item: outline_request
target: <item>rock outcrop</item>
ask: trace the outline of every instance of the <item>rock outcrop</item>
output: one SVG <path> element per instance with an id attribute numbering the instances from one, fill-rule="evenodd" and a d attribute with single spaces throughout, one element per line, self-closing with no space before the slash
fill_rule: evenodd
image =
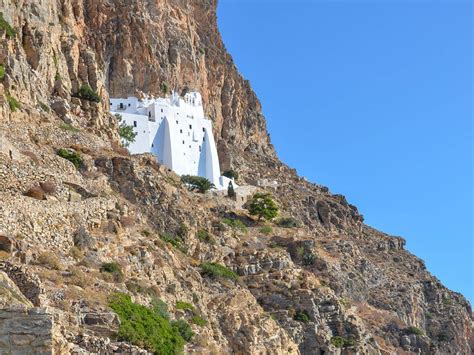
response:
<path id="1" fill-rule="evenodd" d="M 0 0 L 0 141 L 0 264 L 0 353 L 124 353 L 145 354 L 151 350 L 142 344 L 130 344 L 119 340 L 120 319 L 109 307 L 109 296 L 117 292 L 126 293 L 142 305 L 152 305 L 158 298 L 168 305 L 169 319 L 187 321 L 195 334 L 184 350 L 189 353 L 316 354 L 471 353 L 473 343 L 471 307 L 463 296 L 449 290 L 427 271 L 423 262 L 404 249 L 404 239 L 387 235 L 365 225 L 362 214 L 342 196 L 333 194 L 325 187 L 307 182 L 277 159 L 269 139 L 259 101 L 246 81 L 240 76 L 223 44 L 216 25 L 216 0 L 169 0 L 151 1 L 100 0 L 20 1 Z M 273 223 L 266 228 L 233 201 L 220 195 L 189 192 L 174 173 L 159 165 L 151 155 L 130 156 L 118 143 L 117 121 L 107 113 L 109 95 L 162 95 L 172 89 L 182 92 L 191 89 L 202 92 L 208 116 L 213 120 L 222 166 L 239 171 L 239 184 L 272 193 L 289 223 Z M 201 266 L 205 263 L 220 263 L 240 276 L 236 279 L 209 276 Z M 81 86 L 87 84 L 103 99 L 98 104 L 77 95 Z M 76 158 L 69 160 L 57 155 L 64 148 Z M 109 273 L 103 264 L 112 264 L 116 271 Z"/>

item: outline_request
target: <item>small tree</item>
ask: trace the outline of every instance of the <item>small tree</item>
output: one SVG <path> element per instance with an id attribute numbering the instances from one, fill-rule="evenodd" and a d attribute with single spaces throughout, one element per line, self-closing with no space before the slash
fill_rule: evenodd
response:
<path id="1" fill-rule="evenodd" d="M 257 215 L 259 220 L 263 218 L 266 220 L 270 220 L 276 217 L 278 213 L 278 207 L 272 197 L 270 193 L 256 193 L 253 197 L 250 203 L 249 207 L 249 211 L 251 215 Z"/>
<path id="2" fill-rule="evenodd" d="M 204 193 L 210 190 L 215 189 L 215 185 L 212 183 L 206 178 L 198 176 L 184 175 L 181 177 L 181 181 L 187 186 L 190 191 L 197 191 L 201 193 Z"/>
<path id="3" fill-rule="evenodd" d="M 99 103 L 101 101 L 100 97 L 89 85 L 85 84 L 80 87 L 80 88 L 77 95 L 79 98 L 93 102 Z"/>
<path id="4" fill-rule="evenodd" d="M 133 131 L 133 126 L 129 125 L 126 124 L 123 120 L 122 116 L 119 114 L 115 114 L 115 116 L 120 123 L 118 132 L 120 137 L 122 138 L 122 144 L 126 147 L 127 147 L 132 143 L 134 142 L 137 135 L 137 133 Z"/>
<path id="5" fill-rule="evenodd" d="M 234 181 L 237 181 L 239 176 L 238 172 L 232 169 L 231 169 L 223 172 L 222 175 L 231 179 L 234 179 Z"/>
<path id="6" fill-rule="evenodd" d="M 235 197 L 235 193 L 232 181 L 230 181 L 228 185 L 227 193 L 228 197 L 232 198 Z"/>

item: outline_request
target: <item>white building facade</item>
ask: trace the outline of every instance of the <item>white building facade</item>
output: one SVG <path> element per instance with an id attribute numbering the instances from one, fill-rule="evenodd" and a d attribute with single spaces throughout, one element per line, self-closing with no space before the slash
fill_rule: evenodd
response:
<path id="1" fill-rule="evenodd" d="M 207 178 L 219 189 L 226 189 L 230 181 L 227 177 L 221 176 L 217 151 L 212 131 L 212 122 L 204 116 L 204 112 L 201 95 L 197 92 L 190 92 L 181 97 L 175 92 L 170 97 L 140 100 L 136 97 L 120 98 L 110 98 L 110 109 L 112 114 L 119 114 L 127 125 L 132 126 L 135 133 L 137 133 L 135 140 L 128 148 L 132 154 L 137 154 L 150 152 L 156 156 L 159 162 L 180 175 L 195 175 Z"/>

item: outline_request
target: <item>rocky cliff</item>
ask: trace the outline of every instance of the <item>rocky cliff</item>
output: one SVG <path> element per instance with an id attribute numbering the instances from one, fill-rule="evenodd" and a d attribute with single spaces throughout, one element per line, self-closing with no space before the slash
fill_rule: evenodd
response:
<path id="1" fill-rule="evenodd" d="M 472 352 L 472 313 L 469 303 L 460 295 L 448 290 L 426 270 L 423 262 L 405 250 L 403 238 L 388 236 L 365 225 L 356 207 L 324 187 L 300 179 L 292 169 L 279 162 L 269 140 L 258 99 L 236 69 L 220 38 L 216 23 L 216 4 L 214 0 L 64 0 L 18 1 L 0 0 L 0 145 L 0 298 L 0 352 L 109 353 L 145 353 L 149 350 L 143 342 L 128 343 L 119 331 L 123 322 L 110 307 L 110 295 L 119 292 L 129 294 L 137 304 L 152 305 L 157 298 L 168 305 L 169 319 L 187 321 L 195 334 L 186 345 L 185 352 L 208 353 L 299 353 L 304 354 L 343 353 L 422 353 L 431 354 Z M 273 193 L 286 220 L 264 227 L 231 199 L 211 194 L 204 195 L 187 191 L 177 176 L 158 165 L 151 155 L 132 157 L 118 144 L 117 123 L 107 112 L 109 96 L 134 95 L 163 95 L 173 89 L 181 92 L 191 89 L 202 92 L 207 113 L 213 122 L 223 169 L 231 167 L 240 172 L 239 182 Z M 213 277 L 205 267 L 210 262 L 225 265 L 239 277 Z M 86 83 L 103 99 L 98 103 L 80 98 L 79 88 Z M 66 149 L 76 160 L 58 156 L 59 149 Z"/>

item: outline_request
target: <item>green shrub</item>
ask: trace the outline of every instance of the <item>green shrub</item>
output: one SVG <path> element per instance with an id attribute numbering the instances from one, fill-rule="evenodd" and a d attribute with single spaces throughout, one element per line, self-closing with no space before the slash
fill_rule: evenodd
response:
<path id="1" fill-rule="evenodd" d="M 194 324 L 202 327 L 207 325 L 207 321 L 202 318 L 202 317 L 198 315 L 194 315 L 191 319 L 190 321 Z"/>
<path id="2" fill-rule="evenodd" d="M 330 341 L 332 345 L 338 348 L 349 347 L 355 345 L 355 342 L 351 339 L 347 339 L 343 337 L 339 336 L 333 336 Z"/>
<path id="3" fill-rule="evenodd" d="M 186 321 L 182 320 L 178 320 L 171 322 L 172 326 L 179 331 L 179 333 L 183 339 L 187 342 L 191 341 L 194 334 L 190 326 Z"/>
<path id="4" fill-rule="evenodd" d="M 256 193 L 250 202 L 249 209 L 250 214 L 258 216 L 259 221 L 263 218 L 266 220 L 270 220 L 276 217 L 278 213 L 278 207 L 272 197 L 270 193 Z"/>
<path id="5" fill-rule="evenodd" d="M 186 254 L 186 246 L 184 245 L 184 241 L 179 237 L 175 235 L 167 233 L 162 233 L 161 235 L 160 233 L 160 238 L 167 243 L 171 244 L 172 246 L 181 251 Z"/>
<path id="6" fill-rule="evenodd" d="M 247 233 L 248 230 L 246 225 L 240 220 L 239 219 L 223 218 L 221 222 L 229 226 L 242 232 Z"/>
<path id="7" fill-rule="evenodd" d="M 215 185 L 212 183 L 206 178 L 199 176 L 183 175 L 181 178 L 182 183 L 183 183 L 187 186 L 190 191 L 197 191 L 201 193 L 204 193 L 210 190 L 215 189 Z"/>
<path id="8" fill-rule="evenodd" d="M 152 301 L 152 307 L 154 312 L 162 317 L 166 319 L 168 319 L 170 318 L 168 310 L 168 307 L 164 301 L 159 298 L 155 297 L 154 297 Z"/>
<path id="9" fill-rule="evenodd" d="M 12 96 L 8 93 L 6 93 L 6 98 L 9 105 L 11 111 L 14 112 L 18 110 L 21 106 L 17 99 Z"/>
<path id="10" fill-rule="evenodd" d="M 204 263 L 202 264 L 201 265 L 202 273 L 207 276 L 215 278 L 224 278 L 234 280 L 238 278 L 237 274 L 236 274 L 231 270 L 224 266 L 217 263 Z"/>
<path id="11" fill-rule="evenodd" d="M 118 314 L 121 322 L 118 335 L 119 340 L 127 341 L 135 345 L 146 348 L 160 355 L 165 355 L 181 353 L 184 347 L 185 341 L 181 333 L 184 333 L 189 339 L 189 332 L 183 324 L 174 322 L 174 324 L 153 309 L 132 302 L 130 296 L 125 294 L 117 293 L 111 297 L 109 304 L 113 311 Z"/>
<path id="12" fill-rule="evenodd" d="M 197 231 L 197 237 L 200 241 L 205 242 L 211 244 L 215 244 L 215 242 L 214 240 L 207 230 L 201 229 Z"/>
<path id="13" fill-rule="evenodd" d="M 129 125 L 127 125 L 120 114 L 115 114 L 116 119 L 120 122 L 118 130 L 119 136 L 120 136 L 122 140 L 122 144 L 126 147 L 128 147 L 131 143 L 135 142 L 135 141 L 137 134 L 138 133 L 134 132 L 133 126 Z"/>
<path id="14" fill-rule="evenodd" d="M 114 281 L 118 282 L 122 282 L 124 278 L 124 276 L 120 265 L 115 262 L 112 262 L 108 263 L 103 263 L 99 271 L 109 273 L 113 275 Z"/>
<path id="15" fill-rule="evenodd" d="M 194 310 L 194 306 L 191 304 L 187 302 L 181 301 L 177 301 L 176 304 L 176 309 L 184 310 L 188 310 L 192 311 Z"/>
<path id="16" fill-rule="evenodd" d="M 5 66 L 2 64 L 0 64 L 0 80 L 3 80 L 5 76 Z"/>
<path id="17" fill-rule="evenodd" d="M 79 98 L 93 102 L 99 103 L 101 100 L 99 96 L 89 85 L 85 84 L 80 87 L 80 88 L 77 95 Z"/>
<path id="18" fill-rule="evenodd" d="M 299 227 L 300 224 L 295 218 L 291 217 L 284 217 L 280 218 L 275 222 L 279 227 L 288 228 L 295 228 Z"/>
<path id="19" fill-rule="evenodd" d="M 59 126 L 59 127 L 64 130 L 72 132 L 79 132 L 79 129 L 76 128 L 70 124 L 64 123 Z"/>
<path id="20" fill-rule="evenodd" d="M 227 192 L 227 196 L 230 198 L 232 198 L 236 196 L 232 181 L 230 181 L 228 185 Z"/>
<path id="21" fill-rule="evenodd" d="M 422 330 L 414 326 L 409 326 L 411 327 L 405 328 L 405 333 L 409 335 L 412 334 L 416 335 L 420 335 L 420 336 L 424 334 Z"/>
<path id="22" fill-rule="evenodd" d="M 304 323 L 308 323 L 310 320 L 309 314 L 308 314 L 306 310 L 297 310 L 293 318 L 295 319 L 293 320 L 299 321 Z"/>
<path id="23" fill-rule="evenodd" d="M 62 148 L 57 151 L 57 155 L 71 162 L 78 169 L 83 166 L 83 160 L 79 153 L 77 152 Z"/>
<path id="24" fill-rule="evenodd" d="M 303 255 L 302 261 L 303 265 L 308 266 L 312 265 L 315 261 L 317 257 L 313 252 L 308 252 Z"/>
<path id="25" fill-rule="evenodd" d="M 265 226 L 261 227 L 259 231 L 260 231 L 260 233 L 267 235 L 271 234 L 273 231 L 272 227 L 270 226 Z"/>
<path id="26" fill-rule="evenodd" d="M 223 172 L 222 175 L 229 178 L 230 179 L 235 179 L 233 180 L 237 181 L 239 176 L 238 172 L 232 169 L 231 169 Z"/>
<path id="27" fill-rule="evenodd" d="M 168 94 L 169 90 L 169 86 L 167 82 L 162 82 L 160 86 L 162 93 L 167 94 Z"/>
<path id="28" fill-rule="evenodd" d="M 0 12 L 0 30 L 4 31 L 6 35 L 7 38 L 12 38 L 15 36 L 16 32 L 14 28 L 5 20 L 3 16 L 3 12 Z"/>

